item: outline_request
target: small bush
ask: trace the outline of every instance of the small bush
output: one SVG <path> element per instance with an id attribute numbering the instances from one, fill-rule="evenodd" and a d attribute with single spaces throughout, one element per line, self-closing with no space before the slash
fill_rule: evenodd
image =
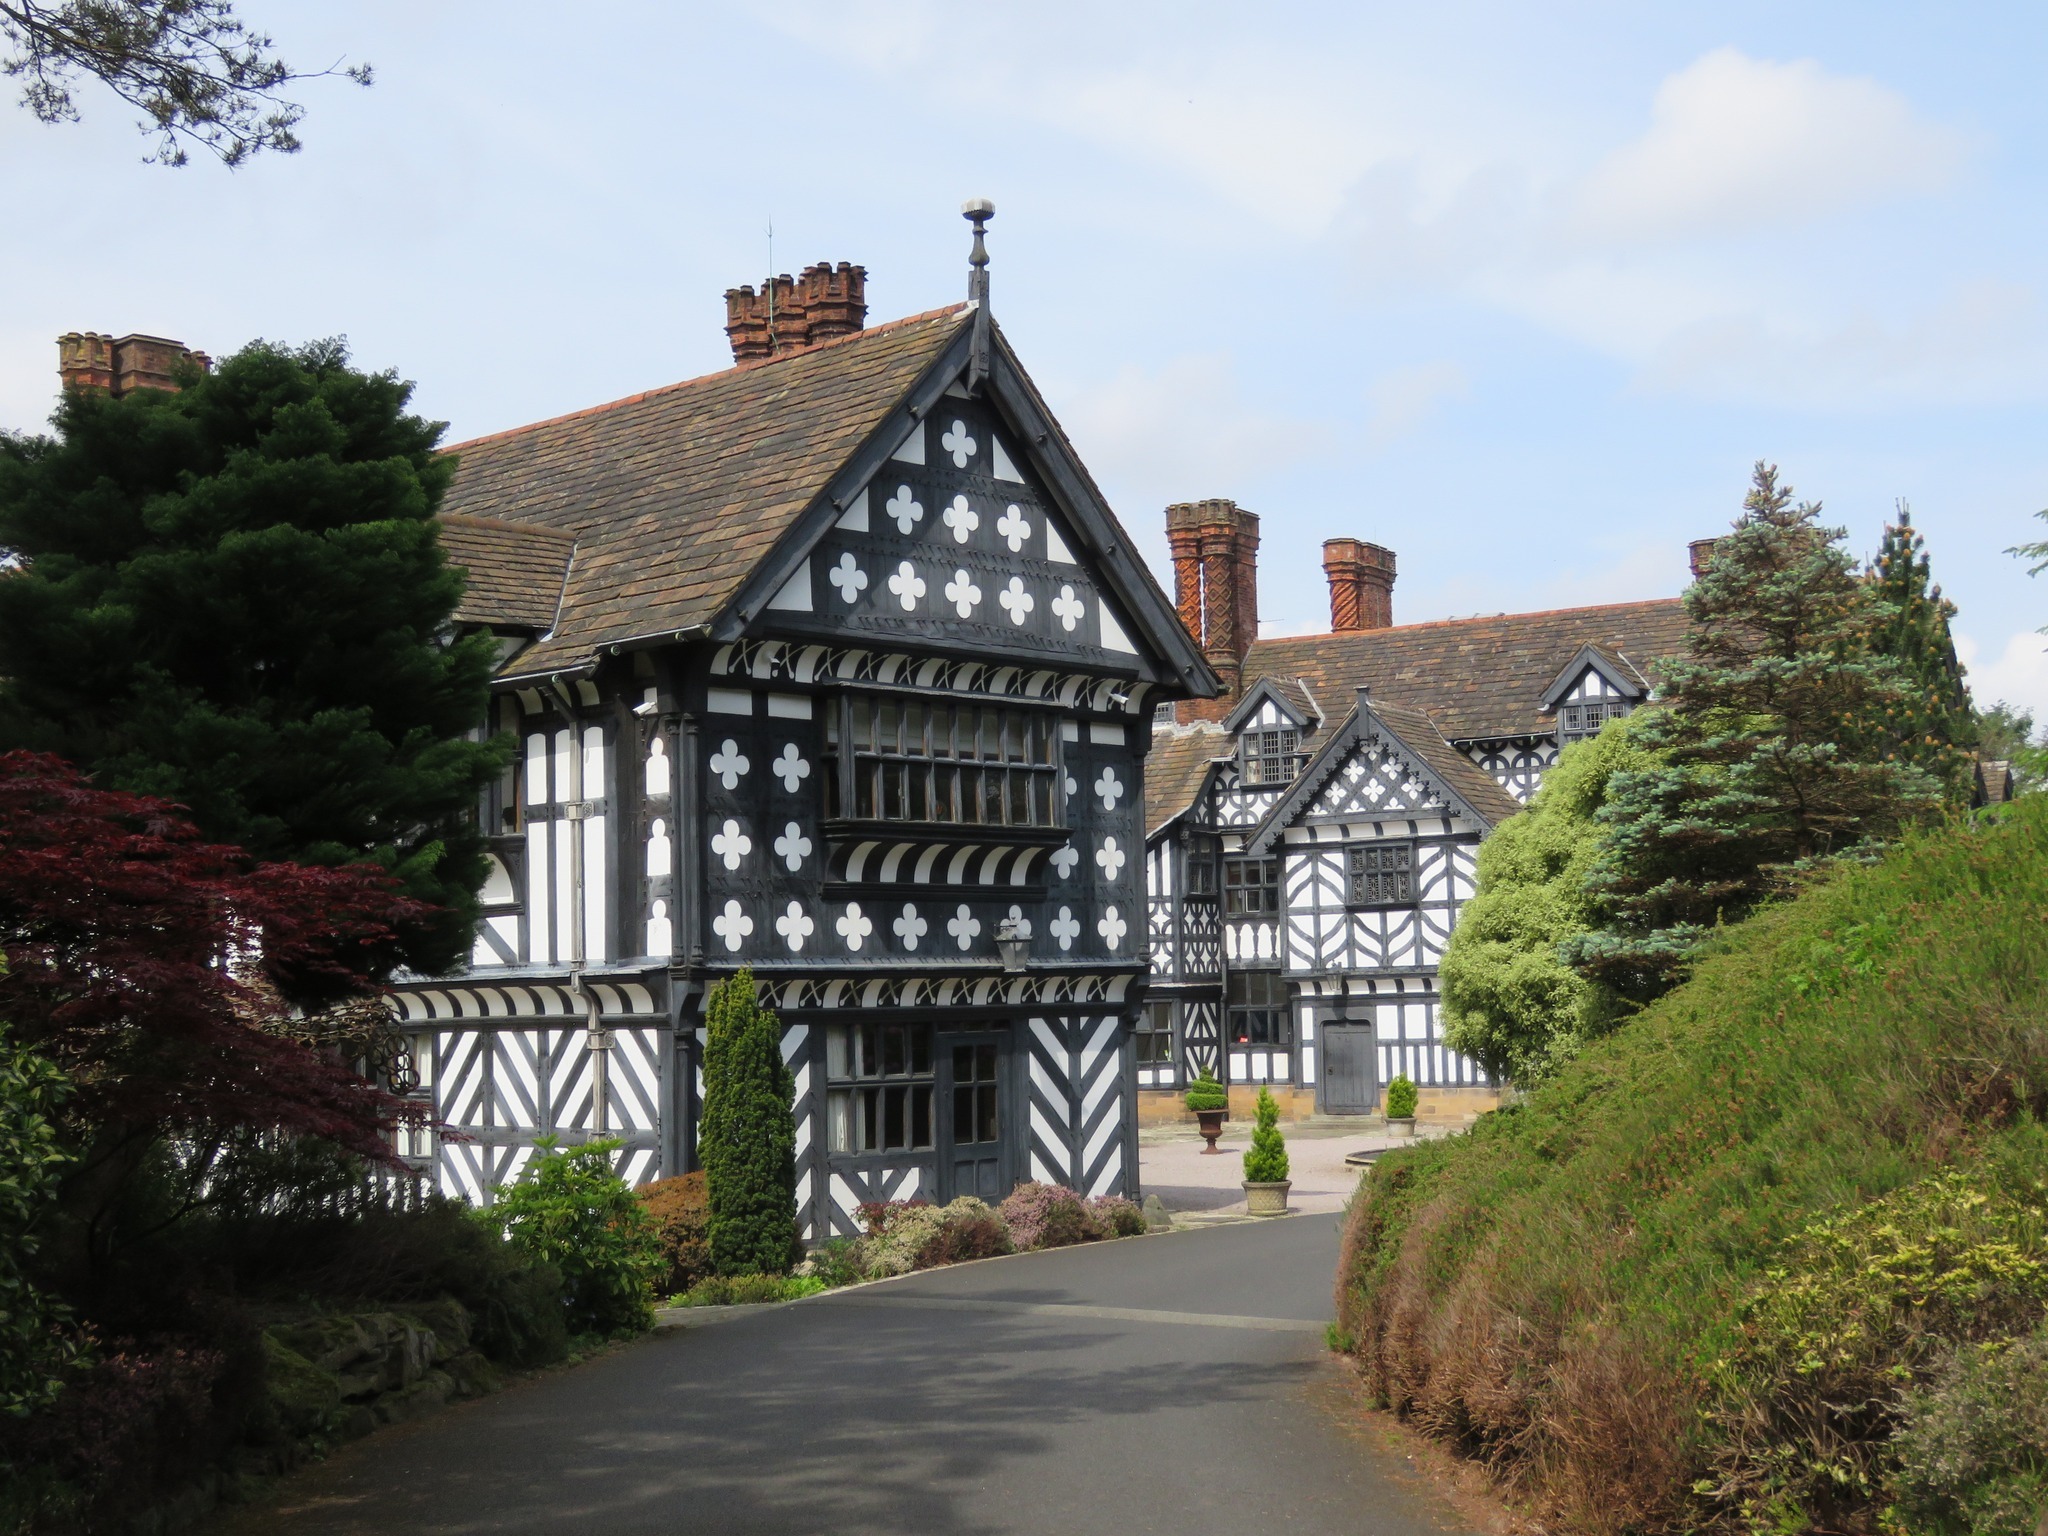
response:
<path id="1" fill-rule="evenodd" d="M 1414 1082 L 1402 1073 L 1388 1084 L 1385 1096 L 1385 1116 L 1389 1119 L 1404 1119 L 1414 1117 L 1419 1099 L 1419 1092 Z"/>
<path id="2" fill-rule="evenodd" d="M 592 1141 L 565 1153 L 557 1150 L 556 1137 L 536 1137 L 536 1151 L 514 1185 L 494 1187 L 495 1204 L 477 1214 L 533 1258 L 556 1266 L 563 1278 L 565 1320 L 570 1332 L 608 1334 L 644 1330 L 652 1324 L 653 1284 L 663 1264 L 655 1222 L 611 1166 L 620 1141 Z"/>
<path id="3" fill-rule="evenodd" d="M 807 1273 L 821 1281 L 829 1289 L 858 1283 L 867 1278 L 859 1240 L 841 1237 L 827 1240 L 816 1249 L 799 1269 L 799 1274 Z"/>
<path id="4" fill-rule="evenodd" d="M 1226 1087 L 1205 1071 L 1191 1083 L 1185 1093 L 1184 1100 L 1187 1109 L 1192 1112 L 1220 1110 L 1227 1108 L 1228 1098 Z"/>
<path id="5" fill-rule="evenodd" d="M 896 1204 L 871 1223 L 869 1235 L 862 1242 L 862 1258 L 867 1275 L 877 1278 L 906 1274 L 923 1267 L 919 1258 L 944 1229 L 946 1220 L 943 1210 L 926 1201 Z"/>
<path id="6" fill-rule="evenodd" d="M 976 1197 L 962 1195 L 942 1209 L 942 1224 L 919 1253 L 916 1268 L 920 1269 L 1004 1255 L 1014 1251 L 1012 1239 L 1007 1225 L 998 1213 Z"/>
<path id="7" fill-rule="evenodd" d="M 1892 1444 L 1898 1467 L 1892 1479 L 1894 1524 L 1928 1536 L 2033 1536 L 2048 1507 L 2048 1327 L 2020 1339 L 1964 1347 L 1939 1371 L 1932 1386 L 1909 1394 L 1902 1408 L 1903 1423 Z"/>
<path id="8" fill-rule="evenodd" d="M 665 1271 L 655 1284 L 662 1294 L 683 1294 L 713 1271 L 708 1236 L 709 1207 L 706 1175 L 701 1170 L 650 1182 L 635 1191 L 654 1223 Z"/>
<path id="9" fill-rule="evenodd" d="M 694 1306 L 765 1304 L 798 1299 L 821 1292 L 828 1288 L 823 1280 L 813 1277 L 750 1274 L 730 1277 L 713 1276 L 705 1278 L 683 1295 L 672 1298 L 671 1305 Z"/>
<path id="10" fill-rule="evenodd" d="M 1256 1123 L 1249 1149 L 1243 1154 L 1244 1180 L 1249 1183 L 1279 1183 L 1289 1179 L 1290 1164 L 1283 1137 L 1278 1128 L 1278 1108 L 1268 1089 L 1262 1086 L 1256 1104 Z"/>
<path id="11" fill-rule="evenodd" d="M 1017 1250 L 1034 1250 L 1067 1246 L 1098 1239 L 1102 1233 L 1085 1199 L 1069 1187 L 1027 1181 L 1017 1186 L 998 1209 Z"/>
<path id="12" fill-rule="evenodd" d="M 1102 1236 L 1115 1238 L 1142 1235 L 1148 1231 L 1148 1224 L 1142 1208 L 1135 1203 L 1121 1196 L 1100 1196 L 1089 1201 L 1090 1211 Z"/>

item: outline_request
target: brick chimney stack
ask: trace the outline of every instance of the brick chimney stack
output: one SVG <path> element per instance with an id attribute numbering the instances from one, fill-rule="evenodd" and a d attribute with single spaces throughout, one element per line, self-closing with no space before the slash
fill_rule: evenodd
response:
<path id="1" fill-rule="evenodd" d="M 865 268 L 843 261 L 836 269 L 823 261 L 805 269 L 799 279 L 785 274 L 765 280 L 758 294 L 752 285 L 726 290 L 727 332 L 736 364 L 759 360 L 860 331 L 866 319 Z"/>
<path id="2" fill-rule="evenodd" d="M 1220 719 L 1232 708 L 1241 685 L 1243 662 L 1257 634 L 1256 556 L 1259 540 L 1259 518 L 1225 498 L 1197 502 L 1171 505 L 1167 510 L 1168 539 L 1175 567 L 1176 605 L 1183 622 L 1224 684 L 1224 693 L 1216 700 L 1187 702 L 1178 707 L 1182 719 Z"/>
<path id="3" fill-rule="evenodd" d="M 1323 561 L 1329 585 L 1332 633 L 1343 634 L 1393 627 L 1391 595 L 1396 575 L 1395 552 L 1378 545 L 1352 539 L 1327 540 L 1323 547 Z"/>
<path id="4" fill-rule="evenodd" d="M 58 338 L 60 380 L 65 388 L 102 388 L 117 397 L 142 388 L 175 393 L 180 388 L 175 375 L 180 366 L 189 363 L 204 371 L 210 370 L 211 360 L 205 353 L 192 350 L 175 340 L 137 334 L 115 338 L 104 334 L 72 332 Z"/>
<path id="5" fill-rule="evenodd" d="M 1714 548 L 1718 540 L 1713 538 L 1690 541 L 1688 548 L 1690 573 L 1695 580 L 1703 576 L 1711 565 Z"/>

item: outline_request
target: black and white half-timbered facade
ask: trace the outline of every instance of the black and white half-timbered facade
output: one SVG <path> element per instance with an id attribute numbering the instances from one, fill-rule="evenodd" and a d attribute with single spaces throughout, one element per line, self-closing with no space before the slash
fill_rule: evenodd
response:
<path id="1" fill-rule="evenodd" d="M 1098 1193 L 1136 1193 L 1135 1101 L 1147 951 L 1145 771 L 1157 703 L 1213 695 L 1218 682 L 988 315 L 984 266 L 970 304 L 863 330 L 862 271 L 841 265 L 772 284 L 727 295 L 736 366 L 726 372 L 463 445 L 443 521 L 444 544 L 470 577 L 461 619 L 504 637 L 491 729 L 516 739 L 516 759 L 482 811 L 495 839 L 485 921 L 464 975 L 402 980 L 393 997 L 448 1131 L 436 1150 L 440 1187 L 477 1201 L 516 1172 L 538 1135 L 622 1137 L 625 1174 L 634 1181 L 691 1167 L 701 1091 L 701 1016 L 708 987 L 746 967 L 780 1018 L 796 1085 L 801 1220 L 810 1239 L 853 1230 L 861 1201 L 974 1193 L 993 1200 L 1027 1177 Z"/>
<path id="2" fill-rule="evenodd" d="M 1684 611 L 1675 599 L 1394 627 L 1391 621 L 1392 552 L 1343 539 L 1325 547 L 1334 621 L 1331 634 L 1254 641 L 1256 518 L 1225 501 L 1169 509 L 1179 610 L 1227 685 L 1223 699 L 1159 709 L 1145 806 L 1153 983 L 1139 1044 L 1141 1090 L 1176 1088 L 1205 1068 L 1246 1089 L 1267 1084 L 1291 1114 L 1369 1112 L 1394 1076 L 1406 1073 L 1436 1104 L 1483 1103 L 1494 1090 L 1476 1065 L 1444 1046 L 1436 971 L 1462 904 L 1472 895 L 1477 845 L 1526 802 L 1561 749 L 1649 697 L 1658 660 L 1684 648 Z M 1176 1101 L 1155 1092 L 1146 1113 L 1170 1115 Z"/>

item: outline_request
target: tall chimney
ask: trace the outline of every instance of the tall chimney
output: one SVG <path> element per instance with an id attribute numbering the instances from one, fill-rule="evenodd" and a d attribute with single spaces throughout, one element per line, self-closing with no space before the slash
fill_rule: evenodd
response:
<path id="1" fill-rule="evenodd" d="M 1259 519 L 1226 498 L 1171 505 L 1167 510 L 1168 540 L 1175 566 L 1176 604 L 1180 617 L 1223 682 L 1225 692 L 1214 701 L 1193 701 L 1178 707 L 1180 719 L 1220 719 L 1229 711 L 1241 686 L 1243 662 L 1257 634 L 1256 556 L 1259 540 Z"/>
<path id="2" fill-rule="evenodd" d="M 823 261 L 805 269 L 799 279 L 785 274 L 765 280 L 758 294 L 752 285 L 726 290 L 727 317 L 726 328 L 736 364 L 759 360 L 860 331 L 865 326 L 865 267 L 843 262 L 836 268 Z"/>
<path id="3" fill-rule="evenodd" d="M 816 344 L 863 330 L 866 315 L 865 288 L 866 268 L 845 262 L 839 263 L 836 272 L 830 263 L 822 262 L 805 269 L 798 280 L 792 305 L 804 314 L 808 344 Z"/>
<path id="4" fill-rule="evenodd" d="M 1713 551 L 1718 540 L 1713 538 L 1690 541 L 1688 548 L 1690 573 L 1696 580 L 1706 574 L 1712 562 Z"/>
<path id="5" fill-rule="evenodd" d="M 1332 633 L 1353 633 L 1393 626 L 1391 596 L 1396 574 L 1395 552 L 1378 545 L 1352 539 L 1327 540 L 1323 547 L 1323 560 L 1330 591 Z"/>
<path id="6" fill-rule="evenodd" d="M 115 398 L 141 388 L 175 393 L 180 387 L 175 374 L 187 363 L 208 371 L 212 363 L 206 353 L 195 351 L 172 339 L 136 334 L 115 338 L 99 333 L 72 332 L 58 338 L 60 379 L 64 387 L 105 389 Z"/>

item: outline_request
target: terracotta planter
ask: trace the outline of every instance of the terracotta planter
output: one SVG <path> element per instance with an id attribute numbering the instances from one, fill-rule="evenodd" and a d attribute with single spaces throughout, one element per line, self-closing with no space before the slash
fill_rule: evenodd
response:
<path id="1" fill-rule="evenodd" d="M 1401 1136 L 1413 1137 L 1416 1129 L 1416 1118 L 1412 1116 L 1398 1118 L 1388 1117 L 1387 1124 L 1390 1131 Z"/>
<path id="2" fill-rule="evenodd" d="M 1269 1183 L 1244 1181 L 1243 1185 L 1246 1195 L 1248 1214 L 1256 1216 L 1287 1214 L 1287 1202 L 1292 1180 Z"/>
<path id="3" fill-rule="evenodd" d="M 1204 1156 L 1218 1154 L 1217 1140 L 1228 1117 L 1228 1109 L 1194 1110 L 1197 1117 L 1199 1133 L 1205 1140 Z"/>

